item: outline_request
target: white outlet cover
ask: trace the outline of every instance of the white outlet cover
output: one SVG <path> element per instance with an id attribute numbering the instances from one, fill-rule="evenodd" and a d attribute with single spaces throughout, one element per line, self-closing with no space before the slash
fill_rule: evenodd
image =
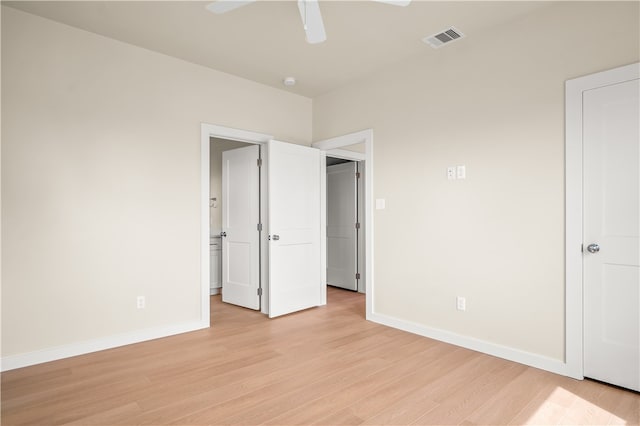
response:
<path id="1" fill-rule="evenodd" d="M 381 210 L 385 209 L 386 205 L 386 203 L 385 199 L 376 199 L 375 202 L 375 206 L 376 210 Z"/>

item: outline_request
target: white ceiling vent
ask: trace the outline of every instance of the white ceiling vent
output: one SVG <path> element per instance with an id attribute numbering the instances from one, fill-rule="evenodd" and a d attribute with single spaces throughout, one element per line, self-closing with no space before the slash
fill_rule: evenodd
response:
<path id="1" fill-rule="evenodd" d="M 441 32 L 424 38 L 422 40 L 429 45 L 434 48 L 438 48 L 444 45 L 464 37 L 464 34 L 455 28 L 451 27 Z"/>

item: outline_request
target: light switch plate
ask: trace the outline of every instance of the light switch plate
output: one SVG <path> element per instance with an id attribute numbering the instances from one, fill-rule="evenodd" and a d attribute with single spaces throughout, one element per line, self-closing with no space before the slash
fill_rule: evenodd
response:
<path id="1" fill-rule="evenodd" d="M 457 166 L 457 179 L 465 179 L 466 177 L 466 169 L 465 165 L 459 165 L 461 166 Z"/>
<path id="2" fill-rule="evenodd" d="M 447 168 L 447 179 L 450 180 L 455 180 L 456 178 L 456 168 L 453 166 Z"/>
<path id="3" fill-rule="evenodd" d="M 385 209 L 385 199 L 377 199 L 376 198 L 375 203 L 376 210 L 381 210 Z"/>

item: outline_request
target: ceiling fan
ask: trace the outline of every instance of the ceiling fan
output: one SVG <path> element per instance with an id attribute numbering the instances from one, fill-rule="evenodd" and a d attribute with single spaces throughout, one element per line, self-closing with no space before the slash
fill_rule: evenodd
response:
<path id="1" fill-rule="evenodd" d="M 326 35 L 320 10 L 318 0 L 298 0 L 297 2 L 306 36 L 306 41 L 311 44 L 323 43 L 326 39 Z M 217 14 L 222 14 L 254 2 L 258 0 L 217 0 L 205 7 L 210 11 Z M 399 6 L 407 6 L 412 0 L 372 0 L 379 2 Z"/>

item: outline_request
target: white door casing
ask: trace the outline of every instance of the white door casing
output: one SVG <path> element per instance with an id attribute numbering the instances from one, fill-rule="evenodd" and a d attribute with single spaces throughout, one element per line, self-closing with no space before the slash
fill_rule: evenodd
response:
<path id="1" fill-rule="evenodd" d="M 640 215 L 639 211 L 640 193 L 639 157 L 640 153 L 640 86 L 638 79 L 583 91 L 584 209 L 584 258 L 583 262 L 584 304 L 584 376 L 640 391 Z"/>
<path id="2" fill-rule="evenodd" d="M 365 186 L 364 182 L 366 178 L 366 161 L 358 161 L 358 168 L 359 176 L 357 184 L 358 186 L 358 220 L 360 224 L 360 228 L 358 231 L 358 271 L 360 275 L 360 279 L 358 281 L 358 291 L 365 294 L 367 278 L 366 269 L 366 251 L 365 236 L 367 232 L 365 193 Z"/>
<path id="3" fill-rule="evenodd" d="M 366 129 L 359 131 L 315 142 L 311 145 L 322 150 L 322 158 L 326 155 L 358 161 L 367 166 L 361 170 L 364 183 L 361 206 L 363 210 L 362 214 L 364 227 L 362 248 L 364 252 L 364 263 L 361 269 L 361 284 L 366 293 L 366 300 L 365 315 L 368 320 L 373 320 L 375 314 L 373 309 L 374 293 L 374 269 L 373 265 L 375 256 L 373 243 L 374 237 L 374 213 L 373 198 L 374 191 L 373 142 L 373 129 Z M 326 272 L 326 238 L 322 238 L 322 267 Z M 323 210 L 321 218 L 321 225 L 322 233 L 326 236 L 326 206 L 323 205 Z M 342 148 L 360 144 L 366 148 L 364 153 L 356 152 Z M 326 185 L 322 184 L 321 189 L 321 202 L 326 204 Z M 322 302 L 326 304 L 326 284 L 322 291 Z"/>
<path id="4" fill-rule="evenodd" d="M 200 159 L 201 163 L 200 172 L 200 247 L 201 259 L 200 263 L 201 289 L 201 304 L 200 321 L 201 327 L 209 327 L 212 321 L 216 321 L 216 314 L 210 310 L 210 254 L 209 250 L 210 234 L 210 148 L 211 138 L 217 138 L 244 142 L 251 144 L 265 144 L 272 139 L 272 135 L 205 123 L 201 123 L 200 141 Z M 262 281 L 267 281 L 265 274 L 268 268 L 262 267 Z M 265 245 L 267 240 L 263 238 Z M 264 180 L 264 169 L 262 175 Z"/>
<path id="5" fill-rule="evenodd" d="M 358 290 L 358 282 L 356 278 L 357 268 L 357 257 L 358 247 L 356 223 L 358 219 L 357 214 L 357 162 L 352 162 L 345 163 L 328 166 L 326 176 L 327 184 L 327 236 L 327 284 L 355 291 Z"/>
<path id="6" fill-rule="evenodd" d="M 269 314 L 271 318 L 308 308 L 321 305 L 321 297 L 320 210 L 320 182 L 321 176 L 320 153 L 318 149 L 270 140 L 268 144 L 268 158 L 269 228 L 270 232 L 269 253 Z"/>
<path id="7" fill-rule="evenodd" d="M 259 145 L 253 145 L 246 147 L 223 152 L 222 183 L 222 242 L 223 246 L 222 253 L 222 301 L 256 310 L 260 307 L 258 291 L 260 270 L 259 247 L 259 234 L 257 226 L 260 220 L 260 211 L 259 198 L 260 194 L 259 177 L 260 170 L 257 162 L 259 158 Z"/>

